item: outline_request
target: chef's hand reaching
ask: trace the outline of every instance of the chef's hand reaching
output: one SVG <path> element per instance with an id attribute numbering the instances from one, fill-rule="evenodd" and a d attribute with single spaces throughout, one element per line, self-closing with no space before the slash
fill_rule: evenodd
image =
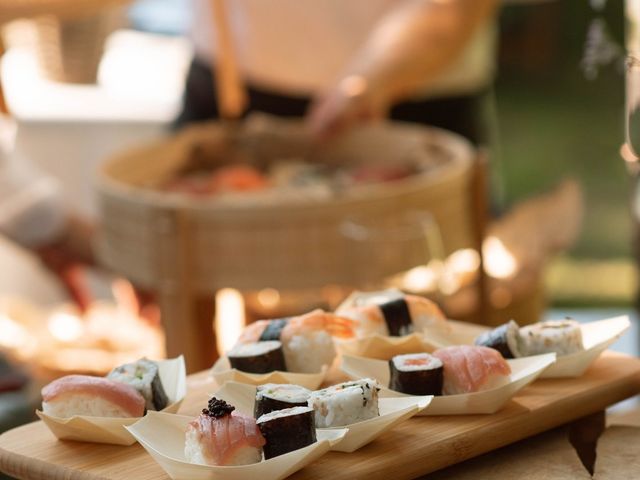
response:
<path id="1" fill-rule="evenodd" d="M 330 139 L 348 130 L 359 123 L 379 120 L 385 118 L 390 107 L 391 99 L 386 96 L 384 91 L 374 88 L 363 76 L 353 75 L 344 78 L 333 88 L 314 101 L 308 114 L 307 120 L 309 129 L 313 137 L 321 141 Z"/>
<path id="2" fill-rule="evenodd" d="M 317 140 L 327 140 L 347 130 L 360 122 L 384 118 L 393 103 L 408 99 L 449 66 L 461 54 L 478 27 L 494 13 L 499 0 L 404 0 L 379 22 L 363 46 L 357 53 L 333 87 L 319 95 L 312 104 L 307 117 L 308 129 Z"/>

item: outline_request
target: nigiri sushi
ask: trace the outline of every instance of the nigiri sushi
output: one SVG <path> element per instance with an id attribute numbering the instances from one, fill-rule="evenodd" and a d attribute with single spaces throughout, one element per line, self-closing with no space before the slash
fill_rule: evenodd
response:
<path id="1" fill-rule="evenodd" d="M 375 292 L 355 292 L 341 304 L 335 312 L 339 317 L 355 320 L 354 330 L 358 338 L 377 333 L 381 335 L 401 336 L 428 328 L 435 328 L 446 331 L 450 329 L 444 315 L 435 303 L 423 297 L 405 294 L 398 290 L 393 289 Z"/>
<path id="2" fill-rule="evenodd" d="M 45 386 L 41 392 L 43 399 L 43 412 L 52 416 L 66 418 L 76 415 L 107 417 L 142 417 L 145 412 L 145 399 L 134 387 L 104 378 L 82 375 L 70 375 L 58 379 Z"/>
<path id="3" fill-rule="evenodd" d="M 332 336 L 343 338 L 350 338 L 354 336 L 350 321 L 318 309 L 306 314 L 294 317 L 270 320 L 259 320 L 247 326 L 238 340 L 239 344 L 270 341 L 281 341 L 283 349 L 285 363 L 288 371 L 300 373 L 318 373 L 324 365 L 330 366 L 336 356 L 336 352 Z"/>
<path id="4" fill-rule="evenodd" d="M 260 462 L 262 458 L 262 448 L 266 442 L 254 419 L 234 411 L 235 407 L 214 397 L 209 400 L 207 408 L 194 420 L 187 427 L 184 453 L 187 461 L 198 464 L 223 466 L 228 465 L 245 465 Z"/>
<path id="5" fill-rule="evenodd" d="M 511 370 L 510 366 L 498 351 L 489 347 L 464 345 L 462 346 L 451 346 L 437 350 L 432 354 L 441 360 L 444 366 L 443 395 L 451 395 L 469 393 L 496 388 L 509 382 Z"/>

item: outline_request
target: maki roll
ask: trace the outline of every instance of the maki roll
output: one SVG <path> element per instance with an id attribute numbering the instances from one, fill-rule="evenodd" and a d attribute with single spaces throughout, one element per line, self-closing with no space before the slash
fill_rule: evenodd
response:
<path id="1" fill-rule="evenodd" d="M 311 393 L 307 404 L 315 410 L 315 423 L 318 428 L 338 427 L 365 420 L 379 416 L 378 399 L 378 393 L 379 387 L 375 379 L 363 379 L 339 384 L 320 390 Z"/>
<path id="2" fill-rule="evenodd" d="M 196 419 L 189 423 L 186 433 L 184 454 L 187 461 L 203 465 L 227 466 L 232 465 L 246 465 L 260 462 L 262 458 L 262 448 L 265 444 L 265 440 L 253 418 L 234 412 L 235 408 L 225 402 L 214 397 L 209 400 L 208 405 Z"/>
<path id="3" fill-rule="evenodd" d="M 281 371 L 287 371 L 285 361 L 282 345 L 280 341 L 261 341 L 261 342 L 242 344 L 238 344 L 227 354 L 231 367 L 247 373 L 263 374 L 278 370 Z"/>
<path id="4" fill-rule="evenodd" d="M 70 375 L 58 379 L 45 386 L 41 392 L 43 400 L 42 407 L 44 413 L 56 417 L 67 418 L 77 415 L 83 415 L 101 417 L 143 417 L 145 410 L 145 398 L 132 386 L 110 380 L 105 378 L 81 375 Z"/>
<path id="5" fill-rule="evenodd" d="M 443 386 L 443 374 L 444 368 L 441 360 L 427 353 L 398 355 L 389 360 L 390 378 L 389 389 L 408 394 L 417 395 L 441 395 Z"/>
<path id="6" fill-rule="evenodd" d="M 316 442 L 316 434 L 313 408 L 306 407 L 294 407 L 276 411 L 260 416 L 257 420 L 257 424 L 260 431 L 265 439 L 266 443 L 263 448 L 264 456 L 266 460 L 307 446 Z"/>
<path id="7" fill-rule="evenodd" d="M 300 406 L 307 406 L 308 399 L 311 393 L 311 391 L 303 387 L 289 384 L 272 384 L 258 385 L 256 392 L 256 396 L 254 408 L 254 417 L 258 418 L 263 415 L 273 411 Z"/>
<path id="8" fill-rule="evenodd" d="M 510 381 L 511 367 L 498 351 L 488 347 L 463 345 L 461 346 L 452 346 L 436 350 L 433 355 L 441 360 L 444 366 L 443 395 L 465 394 L 500 387 Z"/>
<path id="9" fill-rule="evenodd" d="M 159 373 L 158 363 L 144 358 L 135 362 L 122 365 L 113 369 L 107 376 L 108 379 L 127 384 L 135 388 L 144 397 L 146 404 L 146 409 L 160 411 L 167 407 L 169 403 L 168 397 L 164 389 Z"/>
<path id="10" fill-rule="evenodd" d="M 483 333 L 475 339 L 475 345 L 492 348 L 500 352 L 504 358 L 516 358 L 521 356 L 519 345 L 520 333 L 520 329 L 518 324 L 512 320 L 491 330 Z"/>
<path id="11" fill-rule="evenodd" d="M 574 353 L 583 350 L 582 334 L 580 325 L 577 321 L 570 319 L 556 321 L 547 321 L 538 323 L 520 328 L 520 348 L 522 356 L 527 356 L 553 352 L 560 356 Z"/>

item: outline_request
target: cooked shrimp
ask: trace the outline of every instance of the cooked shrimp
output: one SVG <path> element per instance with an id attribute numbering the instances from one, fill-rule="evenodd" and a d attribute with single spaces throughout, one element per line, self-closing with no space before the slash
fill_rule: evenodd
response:
<path id="1" fill-rule="evenodd" d="M 354 330 L 355 324 L 353 320 L 337 316 L 331 313 L 326 312 L 320 309 L 316 309 L 306 314 L 291 318 L 283 329 L 281 336 L 282 340 L 286 341 L 296 335 L 301 335 L 307 332 L 320 331 L 326 332 L 332 336 L 343 339 L 353 338 L 355 334 Z"/>
<path id="2" fill-rule="evenodd" d="M 284 319 L 260 320 L 252 323 L 245 328 L 239 338 L 237 343 L 250 343 L 260 341 L 265 331 L 269 326 L 276 327 L 275 322 L 283 322 L 278 330 L 280 334 L 280 340 L 286 341 L 294 336 L 308 332 L 323 331 L 335 337 L 344 339 L 353 338 L 355 335 L 354 329 L 356 325 L 354 321 L 346 318 L 342 318 L 331 313 L 326 312 L 320 309 L 317 309 L 302 315 Z"/>

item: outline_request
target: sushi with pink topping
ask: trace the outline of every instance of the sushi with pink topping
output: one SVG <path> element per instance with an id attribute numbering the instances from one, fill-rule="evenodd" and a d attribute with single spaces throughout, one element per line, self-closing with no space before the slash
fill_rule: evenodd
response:
<path id="1" fill-rule="evenodd" d="M 204 465 L 222 466 L 239 465 L 246 465 L 260 462 L 262 458 L 262 448 L 266 442 L 254 418 L 237 413 L 234 407 L 214 397 L 209 400 L 208 405 L 196 419 L 189 423 L 186 433 L 185 456 L 188 462 Z"/>
<path id="2" fill-rule="evenodd" d="M 436 350 L 432 355 L 442 361 L 444 367 L 443 384 L 443 395 L 463 394 L 496 388 L 509 383 L 511 371 L 509 364 L 497 350 L 487 347 L 462 345 L 464 346 L 452 346 Z"/>
<path id="3" fill-rule="evenodd" d="M 145 412 L 145 399 L 135 388 L 129 385 L 104 378 L 82 375 L 69 375 L 51 382 L 41 390 L 43 401 L 42 405 L 44 413 L 55 417 L 68 418 L 77 415 L 108 417 L 142 417 Z"/>

